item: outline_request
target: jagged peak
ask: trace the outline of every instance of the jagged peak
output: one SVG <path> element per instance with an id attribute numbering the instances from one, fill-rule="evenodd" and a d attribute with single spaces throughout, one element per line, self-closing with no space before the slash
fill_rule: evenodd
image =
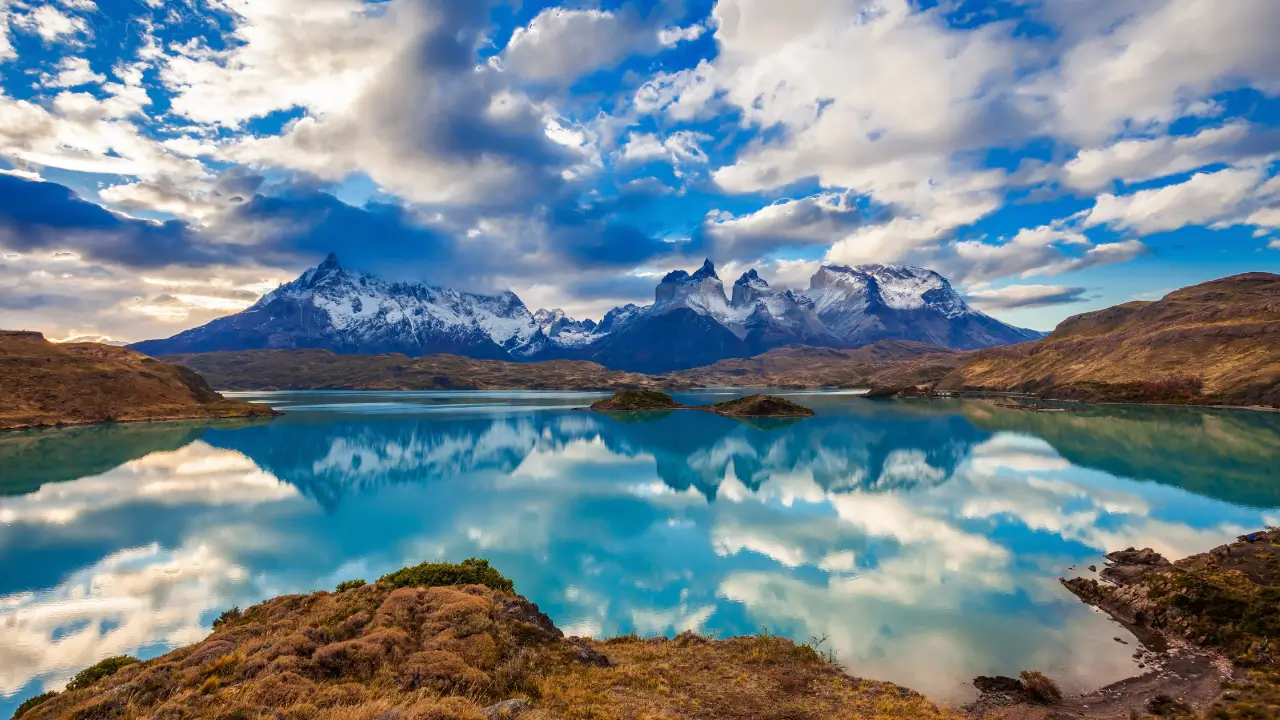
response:
<path id="1" fill-rule="evenodd" d="M 716 272 L 714 264 L 708 259 L 704 259 L 704 262 L 700 269 L 693 274 L 693 280 L 700 280 L 710 277 L 718 280 L 719 278 Z"/>
<path id="2" fill-rule="evenodd" d="M 317 267 L 318 270 L 325 269 L 341 269 L 341 264 L 337 255 L 335 252 L 330 252 L 325 258 Z"/>
<path id="3" fill-rule="evenodd" d="M 760 277 L 756 269 L 752 268 L 742 275 L 735 284 L 737 285 L 762 284 L 767 287 L 769 287 L 767 281 Z"/>

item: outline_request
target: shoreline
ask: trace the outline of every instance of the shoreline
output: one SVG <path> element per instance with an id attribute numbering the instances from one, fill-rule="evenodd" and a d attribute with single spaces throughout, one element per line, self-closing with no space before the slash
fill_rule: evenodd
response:
<path id="1" fill-rule="evenodd" d="M 1133 655 L 1148 669 L 1142 674 L 1045 706 L 1012 693 L 988 692 L 962 709 L 971 720 L 1029 720 L 1070 719 L 1121 720 L 1152 715 L 1186 716 L 1214 711 L 1214 717 L 1234 718 L 1237 704 L 1242 708 L 1241 718 L 1263 717 L 1251 703 L 1256 696 L 1266 703 L 1275 696 L 1278 665 L 1269 647 L 1280 643 L 1267 635 L 1250 634 L 1251 615 L 1275 616 L 1280 610 L 1272 605 L 1280 576 L 1280 559 L 1272 548 L 1280 544 L 1280 530 L 1270 529 L 1242 536 L 1237 541 L 1172 563 L 1149 549 L 1110 552 L 1100 580 L 1082 578 L 1059 579 L 1060 583 L 1082 602 L 1098 609 L 1119 625 L 1129 630 L 1141 643 Z M 1224 626 L 1234 628 L 1230 637 L 1219 629 Z"/>
<path id="2" fill-rule="evenodd" d="M 220 415 L 197 414 L 121 420 L 94 420 L 74 421 L 45 424 L 24 425 L 9 427 L 0 427 L 0 434 L 29 431 L 37 431 L 108 425 L 131 425 L 149 423 L 161 423 L 203 421 L 266 420 L 276 417 L 282 417 L 285 413 L 265 405 L 255 404 L 269 409 L 270 413 L 256 413 Z"/>

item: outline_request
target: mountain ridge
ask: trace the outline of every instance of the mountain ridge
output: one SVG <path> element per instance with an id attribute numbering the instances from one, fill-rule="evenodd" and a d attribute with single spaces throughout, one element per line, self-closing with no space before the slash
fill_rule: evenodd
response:
<path id="1" fill-rule="evenodd" d="M 1041 333 L 1015 328 L 970 308 L 940 274 L 911 266 L 822 266 L 807 291 L 776 290 L 752 268 L 735 281 L 729 295 L 709 258 L 697 271 L 672 270 L 656 286 L 652 305 L 615 307 L 599 322 L 572 319 L 559 309 L 530 311 L 513 291 L 486 296 L 416 283 L 390 282 L 344 267 L 332 253 L 322 263 L 262 297 L 248 309 L 164 339 L 144 341 L 128 347 L 152 355 L 249 350 L 325 349 L 341 354 L 399 353 L 411 357 L 446 354 L 493 360 L 528 361 L 566 359 L 596 362 L 616 371 L 663 373 L 712 364 L 723 359 L 755 356 L 777 347 L 798 344 L 837 348 L 861 347 L 882 340 L 919 341 L 960 350 L 1037 339 Z"/>

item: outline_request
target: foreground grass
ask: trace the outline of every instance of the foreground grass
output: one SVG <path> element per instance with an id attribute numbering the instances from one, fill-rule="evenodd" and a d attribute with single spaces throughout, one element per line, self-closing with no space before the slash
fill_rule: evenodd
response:
<path id="1" fill-rule="evenodd" d="M 915 692 L 891 684 L 852 678 L 815 648 L 769 634 L 718 641 L 687 633 L 674 639 L 625 637 L 602 641 L 566 638 L 535 605 L 511 591 L 510 582 L 485 562 L 474 560 L 456 565 L 433 562 L 393 573 L 372 584 L 344 583 L 342 591 L 278 597 L 248 609 L 225 612 L 208 639 L 144 663 L 115 658 L 82 674 L 85 681 L 19 710 L 23 720 L 66 718 L 81 720 L 218 718 L 224 720 L 275 718 L 290 720 L 478 720 L 504 717 L 498 703 L 507 702 L 525 720 L 640 720 L 732 718 L 774 720 L 955 718 Z"/>

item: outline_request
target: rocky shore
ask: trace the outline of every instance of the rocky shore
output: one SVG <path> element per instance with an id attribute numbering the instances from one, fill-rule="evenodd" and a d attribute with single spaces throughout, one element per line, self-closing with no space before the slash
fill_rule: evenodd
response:
<path id="1" fill-rule="evenodd" d="M 1012 678 L 980 678 L 975 682 L 984 696 L 966 709 L 970 717 L 1015 720 L 1090 718 L 1126 720 L 1155 717 L 1237 720 L 1280 717 L 1280 548 L 1280 529 L 1252 533 L 1211 551 L 1172 562 L 1150 549 L 1129 549 L 1111 553 L 1099 579 L 1085 578 L 1063 579 L 1064 586 L 1132 631 L 1142 644 L 1133 652 L 1145 673 L 1082 696 L 1046 702 L 1030 698 L 1025 685 Z"/>

